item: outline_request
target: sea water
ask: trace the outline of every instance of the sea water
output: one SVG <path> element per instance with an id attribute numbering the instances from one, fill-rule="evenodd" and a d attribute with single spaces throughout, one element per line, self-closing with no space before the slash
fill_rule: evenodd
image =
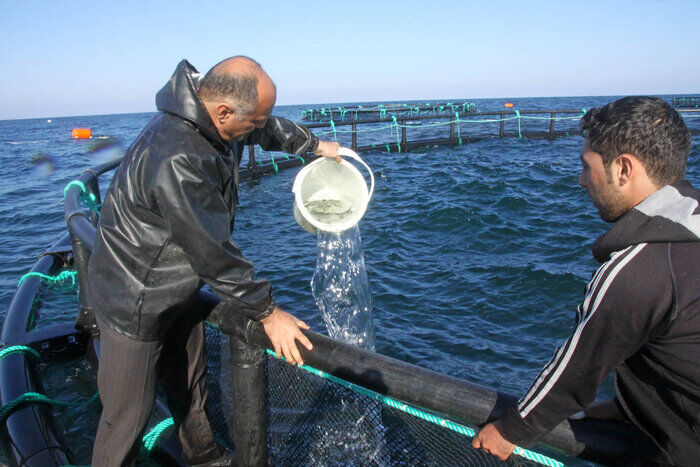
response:
<path id="1" fill-rule="evenodd" d="M 372 205 L 363 218 L 362 241 L 371 289 L 377 352 L 520 397 L 571 330 L 575 311 L 587 281 L 598 266 L 589 253 L 593 240 L 607 230 L 578 181 L 581 138 L 577 133 L 578 121 L 557 121 L 556 129 L 569 128 L 572 136 L 548 140 L 517 138 L 518 120 L 505 121 L 505 130 L 515 138 L 485 139 L 454 147 L 432 147 L 408 153 L 387 153 L 382 143 L 396 140 L 390 129 L 359 134 L 359 144 L 378 144 L 377 149 L 363 152 L 361 156 L 371 164 L 377 179 Z M 89 150 L 94 141 L 72 139 L 71 130 L 77 127 L 92 128 L 95 138 L 113 136 L 128 146 L 155 114 L 149 113 L 0 121 L 0 246 L 0 325 L 20 279 L 44 250 L 66 232 L 61 201 L 64 187 L 86 169 L 103 161 Z M 255 265 L 258 276 L 272 281 L 276 300 L 319 332 L 326 326 L 308 286 L 317 261 L 318 246 L 312 237 L 301 231 L 289 207 L 289 193 L 297 170 L 283 170 L 252 183 L 242 183 L 233 240 Z M 42 296 L 39 327 L 74 321 L 79 304 L 74 291 L 68 290 L 58 296 Z M 513 101 L 521 109 L 586 109 L 611 102 L 619 96 L 532 98 Z M 54 382 L 68 378 L 63 365 L 46 365 L 55 375 L 45 381 L 47 395 L 64 401 L 80 395 L 88 401 L 95 389 L 89 369 L 62 393 Z M 72 428 L 85 436 L 85 443 L 75 445 L 76 463 L 88 463 L 94 424 L 88 416 L 80 416 Z M 686 178 L 696 186 L 700 185 L 700 137 L 695 135 Z M 408 138 L 449 136 L 449 125 L 408 130 Z M 498 134 L 498 124 L 462 124 L 461 135 L 478 136 L 479 127 Z M 276 107 L 274 114 L 297 121 L 305 106 Z M 475 100 L 479 111 L 502 110 L 504 99 Z M 536 124 L 545 132 L 549 121 L 520 120 L 524 130 Z M 339 143 L 351 145 L 351 134 L 338 132 Z M 700 118 L 685 118 L 691 128 L 700 129 Z M 107 173 L 100 183 L 104 195 L 112 175 Z M 609 385 L 600 395 L 608 397 L 615 393 Z M 36 167 L 49 160 L 53 167 Z"/>
<path id="2" fill-rule="evenodd" d="M 372 301 L 359 229 L 356 225 L 349 229 L 337 233 L 318 230 L 318 256 L 315 270 L 311 282 L 311 290 L 330 337 L 371 351 L 375 351 L 375 344 Z"/>

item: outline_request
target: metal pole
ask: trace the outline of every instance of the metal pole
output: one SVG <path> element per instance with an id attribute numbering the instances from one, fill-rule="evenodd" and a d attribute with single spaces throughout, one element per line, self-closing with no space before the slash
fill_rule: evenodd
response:
<path id="1" fill-rule="evenodd" d="M 550 124 L 549 131 L 550 135 L 553 135 L 554 133 L 554 125 L 555 119 L 554 121 L 555 113 L 556 112 L 551 112 L 550 117 Z"/>
<path id="2" fill-rule="evenodd" d="M 453 143 L 455 139 L 455 120 L 451 118 L 450 125 L 450 137 L 449 139 L 450 143 Z"/>
<path id="3" fill-rule="evenodd" d="M 231 305 L 220 301 L 209 314 L 209 320 L 221 326 L 222 322 L 226 323 L 231 359 L 232 411 L 231 422 L 236 460 L 236 466 L 266 466 L 268 462 L 267 439 L 265 357 L 261 346 L 247 337 L 247 327 L 255 324 L 236 311 L 231 309 Z M 213 304 L 204 294 L 202 304 L 204 311 Z"/>
<path id="4" fill-rule="evenodd" d="M 233 437 L 236 459 L 236 465 L 245 466 L 267 466 L 267 458 L 266 381 L 264 365 L 264 356 L 262 348 L 250 345 L 238 339 L 234 336 L 229 336 L 229 342 L 231 353 L 231 376 L 233 400 Z"/>
<path id="5" fill-rule="evenodd" d="M 405 151 L 407 139 L 406 136 L 406 124 L 405 126 L 406 121 L 405 120 L 401 120 L 401 145 L 404 149 Z"/>
<path id="6" fill-rule="evenodd" d="M 88 266 L 90 255 L 90 251 L 87 246 L 78 236 L 71 232 L 70 234 L 74 263 L 77 272 L 79 285 L 79 300 L 80 308 L 75 323 L 75 328 L 81 330 L 86 330 L 95 335 L 99 334 L 94 312 L 88 301 Z"/>
<path id="7" fill-rule="evenodd" d="M 248 145 L 248 157 L 249 159 L 248 164 L 248 168 L 251 172 L 254 179 L 256 176 L 256 172 L 257 168 L 255 158 L 255 150 L 254 145 Z"/>
<path id="8" fill-rule="evenodd" d="M 499 137 L 504 137 L 505 134 L 504 129 L 504 124 L 505 114 L 503 113 L 500 114 L 501 119 L 500 124 L 500 128 Z"/>
<path id="9" fill-rule="evenodd" d="M 101 198 L 97 176 L 93 176 L 86 184 L 86 188 L 89 190 L 87 191 L 91 193 L 96 197 L 95 201 L 98 206 L 101 205 Z M 98 214 L 90 210 L 92 224 L 96 226 L 98 221 Z"/>
<path id="10" fill-rule="evenodd" d="M 352 124 L 352 149 L 356 151 L 357 149 L 357 125 L 354 121 Z"/>

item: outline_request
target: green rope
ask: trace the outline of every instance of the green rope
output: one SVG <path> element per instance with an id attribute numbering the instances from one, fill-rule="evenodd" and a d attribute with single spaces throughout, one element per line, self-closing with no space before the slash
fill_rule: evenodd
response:
<path id="1" fill-rule="evenodd" d="M 472 429 L 435 415 L 426 412 L 394 399 L 375 392 L 358 385 L 354 384 L 309 366 L 300 364 L 300 368 L 321 378 L 331 381 L 355 392 L 364 395 L 380 402 L 388 406 L 402 411 L 416 417 L 446 428 L 471 438 L 475 436 L 476 432 Z M 514 454 L 547 466 L 558 467 L 563 466 L 564 464 L 541 454 L 519 447 L 515 447 Z M 282 360 L 286 360 L 282 357 L 279 357 L 271 350 L 265 349 L 268 354 Z"/>
<path id="2" fill-rule="evenodd" d="M 21 285 L 24 280 L 30 277 L 39 277 L 44 280 L 48 282 L 52 282 L 57 283 L 69 278 L 72 280 L 72 285 L 75 286 L 75 278 L 77 274 L 77 271 L 72 271 L 66 270 L 55 276 L 50 276 L 42 273 L 36 272 L 30 272 L 22 276 L 18 282 L 17 287 Z"/>
<path id="3" fill-rule="evenodd" d="M 400 143 L 401 141 L 399 133 L 399 125 L 397 121 L 397 117 L 394 115 L 392 115 L 393 123 L 394 126 L 396 131 L 396 136 L 398 151 L 400 154 L 401 150 L 401 145 Z"/>
<path id="4" fill-rule="evenodd" d="M 515 111 L 518 121 L 518 130 L 519 138 L 522 138 L 521 127 L 521 117 L 519 111 L 516 109 L 513 110 Z"/>
<path id="5" fill-rule="evenodd" d="M 330 126 L 333 134 L 333 138 L 336 143 L 337 141 L 337 133 L 334 121 L 333 120 L 332 115 L 330 121 Z"/>
<path id="6" fill-rule="evenodd" d="M 455 112 L 457 133 L 458 137 L 459 145 L 462 145 L 463 143 L 461 138 L 460 127 L 460 123 L 459 112 Z"/>
<path id="7" fill-rule="evenodd" d="M 40 360 L 40 356 L 38 352 L 34 349 L 30 347 L 21 345 L 14 345 L 16 346 L 11 346 L 4 349 L 0 351 L 0 360 L 10 355 L 15 354 L 22 353 L 35 359 L 36 360 Z"/>
<path id="8" fill-rule="evenodd" d="M 141 456 L 146 456 L 150 455 L 152 451 L 155 447 L 161 435 L 168 429 L 174 426 L 174 421 L 172 417 L 164 420 L 159 423 L 148 433 L 142 438 L 142 446 L 140 452 Z"/>
<path id="9" fill-rule="evenodd" d="M 262 161 L 264 153 L 260 147 L 258 147 L 258 163 L 259 167 L 264 165 Z M 273 167 L 274 172 L 278 172 L 279 168 L 274 159 L 274 156 L 271 152 L 270 155 L 271 159 L 270 163 L 274 166 Z"/>
<path id="10" fill-rule="evenodd" d="M 95 215 L 99 215 L 99 209 L 101 205 L 97 204 L 96 196 L 92 193 L 90 193 L 82 182 L 77 180 L 73 180 L 64 189 L 64 195 L 61 201 L 65 200 L 68 190 L 73 187 L 76 186 L 80 188 L 82 192 L 80 198 L 85 204 Z"/>
<path id="11" fill-rule="evenodd" d="M 24 394 L 23 394 L 14 400 L 1 407 L 0 408 L 0 425 L 3 425 L 8 417 L 17 410 L 29 404 L 37 403 L 67 407 L 73 404 L 51 399 L 41 393 L 29 392 Z"/>

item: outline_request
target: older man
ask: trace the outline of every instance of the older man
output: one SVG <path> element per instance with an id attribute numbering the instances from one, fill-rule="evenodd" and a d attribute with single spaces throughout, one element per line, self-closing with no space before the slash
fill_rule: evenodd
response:
<path id="1" fill-rule="evenodd" d="M 473 445 L 504 459 L 510 456 L 515 444 L 526 445 L 535 442 L 564 419 L 584 409 L 589 417 L 626 418 L 647 435 L 652 452 L 642 454 L 641 462 L 697 466 L 700 457 L 700 194 L 684 177 L 691 144 L 690 135 L 680 115 L 660 98 L 627 97 L 587 113 L 583 120 L 584 142 L 581 154 L 582 169 L 578 184 L 586 188 L 602 219 L 614 223 L 612 229 L 597 240 L 593 248 L 594 257 L 603 264 L 594 274 L 576 314 L 576 327 L 516 406 L 495 423 L 486 425 L 473 440 Z M 614 369 L 616 380 L 616 399 L 590 407 L 599 384 Z"/>
<path id="2" fill-rule="evenodd" d="M 228 313 L 239 313 L 261 322 L 276 351 L 292 362 L 302 363 L 296 340 L 311 350 L 311 345 L 299 328 L 308 329 L 306 324 L 275 306 L 269 282 L 254 278 L 254 268 L 231 240 L 237 200 L 239 162 L 245 145 L 258 143 L 266 150 L 280 150 L 297 155 L 309 152 L 339 160 L 337 143 L 320 141 L 307 129 L 288 120 L 270 116 L 277 96 L 274 84 L 256 61 L 246 57 L 232 57 L 216 65 L 203 77 L 184 59 L 155 98 L 159 113 L 152 119 L 130 147 L 116 173 L 103 203 L 95 247 L 89 265 L 89 298 L 95 310 L 101 334 L 101 349 L 98 383 L 103 409 L 93 451 L 94 466 L 115 466 L 134 463 L 138 439 L 154 406 L 157 382 L 162 382 L 182 445 L 185 462 L 194 465 L 230 465 L 232 460 L 217 446 L 204 410 L 206 397 L 203 318 L 194 305 L 201 285 L 207 284 L 222 300 Z"/>

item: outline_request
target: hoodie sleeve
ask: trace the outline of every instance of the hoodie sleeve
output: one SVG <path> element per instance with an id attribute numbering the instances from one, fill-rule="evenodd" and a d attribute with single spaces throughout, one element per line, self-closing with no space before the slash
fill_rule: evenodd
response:
<path id="1" fill-rule="evenodd" d="M 599 385 L 618 365 L 638 351 L 645 343 L 654 329 L 664 318 L 672 303 L 671 288 L 663 284 L 665 279 L 648 272 L 658 268 L 659 258 L 650 258 L 644 254 L 645 244 L 638 244 L 618 252 L 596 272 L 588 285 L 584 299 L 578 308 L 575 328 L 564 344 L 558 348 L 549 363 L 544 367 L 527 392 L 495 425 L 507 440 L 517 445 L 526 446 L 533 444 L 571 415 L 588 407 L 595 399 Z"/>
<path id="2" fill-rule="evenodd" d="M 233 241 L 232 236 L 230 212 L 221 194 L 218 177 L 214 171 L 205 171 L 193 165 L 185 155 L 176 155 L 165 162 L 158 171 L 154 192 L 155 201 L 174 242 L 184 251 L 194 271 L 220 298 L 251 319 L 259 320 L 266 316 L 274 306 L 270 283 L 266 280 L 254 278 L 254 265 L 245 258 Z"/>
<path id="3" fill-rule="evenodd" d="M 246 139 L 244 144 L 259 144 L 265 151 L 283 151 L 290 154 L 299 155 L 315 151 L 318 146 L 320 140 L 307 128 L 303 126 L 284 118 L 272 116 L 267 121 L 266 125 L 261 129 L 254 130 Z"/>

